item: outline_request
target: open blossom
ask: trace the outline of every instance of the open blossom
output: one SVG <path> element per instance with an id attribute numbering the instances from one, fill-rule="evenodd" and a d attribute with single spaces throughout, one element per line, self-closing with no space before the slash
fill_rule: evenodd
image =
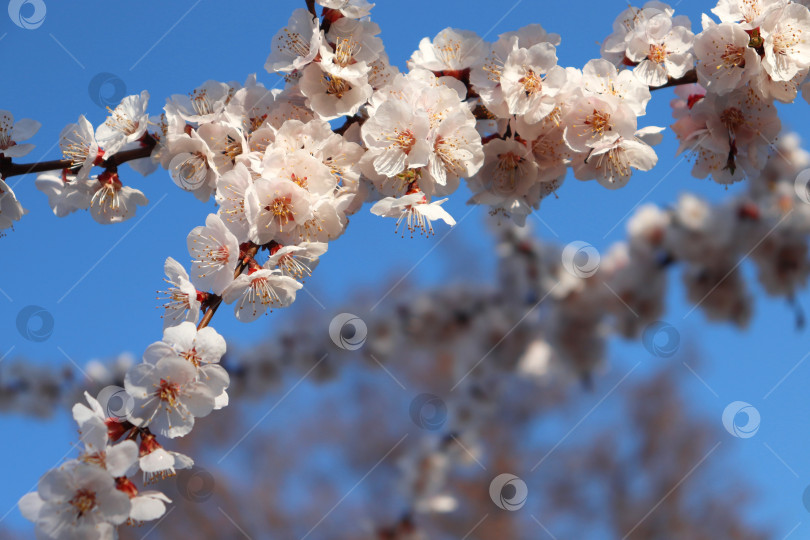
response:
<path id="1" fill-rule="evenodd" d="M 366 74 L 353 76 L 345 75 L 339 75 L 330 71 L 330 65 L 320 62 L 311 64 L 304 68 L 300 83 L 300 91 L 308 98 L 307 105 L 324 120 L 331 120 L 345 115 L 350 116 L 355 114 L 358 110 L 369 98 L 373 91 Z M 336 73 L 344 70 L 335 69 Z"/>
<path id="2" fill-rule="evenodd" d="M 177 126 L 183 128 L 187 122 L 196 127 L 206 123 L 218 120 L 225 114 L 226 108 L 232 95 L 232 89 L 228 84 L 214 80 L 208 80 L 187 94 L 174 94 L 167 101 L 165 112 L 169 126 Z"/>
<path id="3" fill-rule="evenodd" d="M 0 178 L 0 231 L 13 227 L 14 222 L 19 221 L 26 212 L 9 186 Z"/>
<path id="4" fill-rule="evenodd" d="M 193 364 L 178 356 L 165 356 L 153 364 L 144 362 L 133 366 L 128 372 L 125 378 L 125 389 L 134 399 L 134 406 L 126 418 L 133 424 L 140 427 L 149 427 L 152 432 L 171 438 L 183 436 L 191 432 L 196 417 L 204 417 L 214 409 L 216 397 L 208 386 L 197 379 L 197 370 Z"/>
<path id="5" fill-rule="evenodd" d="M 471 67 L 486 51 L 486 44 L 474 31 L 446 28 L 437 34 L 435 38 L 423 38 L 420 42 L 418 50 L 413 53 L 408 63 L 409 69 L 420 68 L 436 72 L 447 71 L 460 71 Z"/>
<path id="6" fill-rule="evenodd" d="M 138 206 L 145 206 L 149 202 L 141 191 L 122 184 L 117 173 L 106 171 L 96 178 L 90 179 L 89 183 L 91 187 L 90 213 L 95 221 L 102 224 L 107 224 L 123 222 L 133 217 Z"/>
<path id="7" fill-rule="evenodd" d="M 157 364 L 161 359 L 172 356 L 182 358 L 189 362 L 197 369 L 198 380 L 206 385 L 215 397 L 215 410 L 228 404 L 228 397 L 226 391 L 230 381 L 228 374 L 218 363 L 226 351 L 226 342 L 212 327 L 206 327 L 198 331 L 193 323 L 187 321 L 165 329 L 162 341 L 151 344 L 144 353 L 144 361 L 148 363 Z"/>
<path id="8" fill-rule="evenodd" d="M 787 0 L 718 0 L 717 5 L 710 10 L 719 18 L 721 22 L 730 22 L 739 23 L 746 30 L 750 30 L 756 27 L 758 20 L 764 15 L 775 8 L 781 7 L 787 4 Z"/>
<path id="9" fill-rule="evenodd" d="M 217 295 L 233 280 L 233 273 L 239 261 L 239 243 L 234 235 L 228 229 L 217 214 L 208 214 L 205 227 L 196 227 L 188 234 L 187 241 L 189 253 L 193 258 L 191 269 L 191 280 L 198 289 L 206 291 L 211 290 Z"/>
<path id="10" fill-rule="evenodd" d="M 432 202 L 428 203 L 424 194 L 418 191 L 398 198 L 387 197 L 374 204 L 371 209 L 371 213 L 383 217 L 397 217 L 396 232 L 403 222 L 411 233 L 418 229 L 424 234 L 429 236 L 434 234 L 432 221 L 441 220 L 451 226 L 455 225 L 455 221 L 449 213 L 444 210 L 441 206 L 447 199 Z"/>
<path id="11" fill-rule="evenodd" d="M 291 277 L 283 275 L 280 270 L 257 269 L 241 275 L 232 282 L 222 293 L 223 300 L 228 304 L 235 303 L 234 310 L 237 319 L 243 322 L 250 322 L 256 320 L 268 310 L 277 307 L 288 307 L 295 299 L 296 292 L 303 285 Z"/>
<path id="12" fill-rule="evenodd" d="M 629 70 L 618 71 L 614 65 L 603 59 L 592 59 L 582 68 L 581 87 L 587 94 L 595 94 L 612 95 L 621 99 L 638 117 L 645 114 L 647 104 L 652 97 L 648 85 L 642 82 Z"/>
<path id="13" fill-rule="evenodd" d="M 368 75 L 372 68 L 372 64 L 379 58 L 384 49 L 382 40 L 377 36 L 380 32 L 380 28 L 377 24 L 367 20 L 358 20 L 351 18 L 343 17 L 332 23 L 324 41 L 320 48 L 320 61 L 324 66 L 324 70 L 328 73 L 339 77 L 351 79 Z"/>
<path id="14" fill-rule="evenodd" d="M 126 145 L 137 141 L 146 133 L 149 117 L 146 109 L 148 105 L 149 93 L 145 90 L 139 95 L 126 96 L 115 109 L 110 110 L 110 114 L 104 123 L 96 129 L 95 137 L 101 147 L 111 154 L 116 152 Z"/>
<path id="15" fill-rule="evenodd" d="M 129 496 L 116 488 L 115 479 L 108 471 L 95 465 L 72 460 L 59 467 L 48 472 L 39 480 L 38 491 L 25 495 L 19 502 L 20 509 L 24 517 L 34 522 L 36 526 L 37 538 L 50 539 L 65 538 L 95 540 L 112 540 L 116 537 L 115 526 L 124 523 L 129 516 L 131 506 Z"/>
<path id="16" fill-rule="evenodd" d="M 47 195 L 49 204 L 57 217 L 63 217 L 78 210 L 83 210 L 89 207 L 93 193 L 91 183 L 79 180 L 76 176 L 55 172 L 46 172 L 38 175 L 35 181 L 35 187 Z"/>
<path id="17" fill-rule="evenodd" d="M 293 243 L 300 238 L 296 229 L 303 226 L 314 216 L 312 200 L 308 191 L 294 182 L 283 179 L 273 179 L 259 178 L 247 188 L 245 198 L 246 214 L 251 225 L 251 239 L 260 244 L 265 244 L 273 240 L 283 243 Z"/>
<path id="18" fill-rule="evenodd" d="M 214 163 L 214 153 L 198 133 L 194 130 L 190 136 L 177 137 L 170 144 L 170 150 L 173 155 L 168 165 L 168 169 L 173 179 L 178 186 L 187 191 L 191 191 L 200 201 L 206 202 L 214 191 L 218 175 Z"/>
<path id="19" fill-rule="evenodd" d="M 629 180 L 633 169 L 647 171 L 653 168 L 657 162 L 657 156 L 652 147 L 636 137 L 630 138 L 623 138 L 594 147 L 585 160 L 575 162 L 573 166 L 574 173 L 577 179 L 582 180 L 596 179 L 599 184 L 609 189 L 617 189 L 625 186 Z"/>
<path id="20" fill-rule="evenodd" d="M 265 64 L 265 69 L 269 72 L 289 72 L 301 69 L 313 61 L 317 54 L 322 41 L 322 34 L 317 20 L 307 9 L 299 8 L 294 11 L 288 22 L 286 27 L 282 28 L 274 37 L 272 43 L 272 51 Z"/>
<path id="21" fill-rule="evenodd" d="M 697 58 L 697 73 L 701 85 L 710 91 L 719 94 L 725 94 L 743 85 L 755 75 L 759 69 L 760 59 L 755 50 L 749 46 L 750 36 L 740 25 L 729 23 L 723 23 L 707 28 L 695 38 L 694 51 Z"/>
<path id="22" fill-rule="evenodd" d="M 164 305 L 165 311 L 163 316 L 164 328 L 176 325 L 184 321 L 190 321 L 196 324 L 200 314 L 201 306 L 196 289 L 192 284 L 186 271 L 177 261 L 170 257 L 164 263 L 165 281 L 171 286 L 164 293 L 167 301 Z"/>
<path id="23" fill-rule="evenodd" d="M 327 250 L 328 244 L 324 242 L 305 242 L 298 245 L 292 245 L 275 248 L 271 255 L 262 267 L 270 270 L 277 268 L 281 270 L 284 275 L 288 275 L 299 280 L 303 279 L 312 275 L 312 270 L 317 266 L 320 256 L 324 254 Z"/>
<path id="24" fill-rule="evenodd" d="M 792 2 L 783 7 L 772 9 L 761 22 L 760 31 L 764 37 L 763 48 L 765 53 L 762 62 L 762 67 L 774 81 L 787 81 L 793 79 L 799 71 L 810 66 L 810 43 L 807 38 L 810 34 L 810 10 L 802 4 Z"/>
<path id="25" fill-rule="evenodd" d="M 666 83 L 669 78 L 679 78 L 692 68 L 694 63 L 694 58 L 690 51 L 695 36 L 688 28 L 674 25 L 670 16 L 665 14 L 659 14 L 648 20 L 642 25 L 636 27 L 627 43 L 627 57 L 638 64 L 633 70 L 634 74 L 643 82 L 650 86 L 660 86 Z"/>
<path id="26" fill-rule="evenodd" d="M 16 158 L 25 156 L 34 148 L 34 144 L 26 143 L 20 144 L 21 142 L 34 136 L 41 126 L 40 122 L 30 119 L 21 119 L 15 122 L 13 114 L 5 110 L 0 110 L 0 156 L 4 156 L 8 158 Z"/>
<path id="27" fill-rule="evenodd" d="M 476 194 L 472 199 L 477 202 L 481 197 L 478 193 L 484 191 L 488 192 L 494 197 L 512 198 L 525 196 L 536 181 L 538 176 L 538 167 L 531 150 L 527 145 L 512 138 L 507 139 L 495 139 L 484 145 L 485 163 L 476 175 L 468 179 L 468 184 L 471 190 Z"/>
<path id="28" fill-rule="evenodd" d="M 552 111 L 556 105 L 556 97 L 566 82 L 565 70 L 558 66 L 555 47 L 549 43 L 540 43 L 528 49 L 517 48 L 509 53 L 500 76 L 500 82 L 504 98 L 510 114 L 523 115 L 527 123 L 537 123 Z"/>
<path id="29" fill-rule="evenodd" d="M 618 66 L 626 59 L 628 43 L 637 29 L 643 29 L 645 24 L 651 19 L 657 16 L 662 15 L 672 18 L 673 25 L 689 28 L 691 23 L 687 17 L 683 16 L 673 17 L 674 11 L 670 6 L 657 0 L 650 0 L 641 8 L 630 6 L 618 15 L 613 24 L 613 33 L 605 39 L 601 47 L 602 57 Z"/>
<path id="30" fill-rule="evenodd" d="M 76 124 L 70 124 L 63 129 L 60 135 L 59 145 L 65 158 L 71 160 L 73 171 L 80 180 L 88 178 L 90 171 L 94 165 L 99 165 L 103 159 L 104 151 L 100 149 L 95 137 L 93 127 L 82 114 Z M 80 169 L 75 170 L 76 166 Z"/>
<path id="31" fill-rule="evenodd" d="M 592 148 L 601 147 L 617 140 L 621 137 L 631 138 L 636 130 L 636 117 L 632 110 L 617 97 L 610 95 L 583 96 L 574 103 L 570 110 L 563 118 L 562 122 L 565 126 L 564 137 L 565 141 L 571 149 L 580 152 L 590 152 Z"/>
<path id="32" fill-rule="evenodd" d="M 155 436 L 152 433 L 142 436 L 139 452 L 140 456 L 138 461 L 139 467 L 144 474 L 144 482 L 148 484 L 163 479 L 174 476 L 176 469 L 188 469 L 194 466 L 194 461 L 189 457 L 181 453 L 165 450 L 157 441 Z"/>

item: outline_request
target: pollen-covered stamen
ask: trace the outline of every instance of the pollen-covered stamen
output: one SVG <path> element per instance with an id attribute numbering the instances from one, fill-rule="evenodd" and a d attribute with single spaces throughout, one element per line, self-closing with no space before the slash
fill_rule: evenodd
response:
<path id="1" fill-rule="evenodd" d="M 190 300 L 188 294 L 184 293 L 179 287 L 179 284 L 164 278 L 164 280 L 172 286 L 166 291 L 158 291 L 158 293 L 164 296 L 158 296 L 157 299 L 166 301 L 163 305 L 164 308 L 168 310 L 184 311 L 190 309 Z"/>
<path id="2" fill-rule="evenodd" d="M 78 130 L 74 130 L 71 134 L 62 141 L 61 146 L 62 151 L 65 158 L 70 160 L 73 166 L 84 163 L 89 156 L 92 149 L 92 141 L 84 137 Z"/>
<path id="3" fill-rule="evenodd" d="M 497 155 L 498 160 L 496 166 L 494 183 L 503 190 L 510 191 L 514 190 L 517 183 L 517 176 L 525 161 L 524 158 L 512 152 L 505 152 Z"/>
<path id="4" fill-rule="evenodd" d="M 309 42 L 303 39 L 299 33 L 290 31 L 287 27 L 282 30 L 284 32 L 284 36 L 280 40 L 278 44 L 281 49 L 285 49 L 298 56 L 307 56 L 309 53 Z"/>
<path id="5" fill-rule="evenodd" d="M 487 74 L 487 78 L 494 83 L 499 83 L 504 66 L 504 61 L 494 54 L 489 56 L 482 68 Z"/>
<path id="6" fill-rule="evenodd" d="M 414 205 L 408 205 L 398 219 L 395 228 L 395 233 L 398 232 L 399 227 L 404 221 L 408 230 L 412 236 L 417 229 L 421 230 L 421 233 L 429 237 L 435 234 L 430 220 L 426 219 L 424 215 L 416 210 Z M 426 204 L 427 202 L 423 196 L 423 200 L 415 204 Z"/>
<path id="7" fill-rule="evenodd" d="M 236 157 L 242 154 L 242 146 L 240 141 L 230 135 L 227 135 L 225 144 L 221 153 L 222 154 L 228 157 L 231 162 L 235 164 Z"/>
<path id="8" fill-rule="evenodd" d="M 199 367 L 201 363 L 201 357 L 193 346 L 192 349 L 182 353 L 181 356 L 190 362 L 196 367 Z"/>
<path id="9" fill-rule="evenodd" d="M 208 165 L 207 160 L 204 154 L 199 152 L 189 154 L 185 161 L 180 164 L 176 170 L 181 181 L 190 188 L 196 188 L 204 183 L 208 172 Z"/>
<path id="10" fill-rule="evenodd" d="M 802 29 L 788 23 L 777 33 L 773 37 L 773 49 L 775 54 L 783 56 L 794 54 L 793 47 L 802 42 Z"/>
<path id="11" fill-rule="evenodd" d="M 322 76 L 323 83 L 327 94 L 336 96 L 338 99 L 342 98 L 345 93 L 349 92 L 352 88 L 351 84 L 344 79 L 325 73 Z"/>
<path id="12" fill-rule="evenodd" d="M 291 172 L 290 180 L 302 188 L 307 189 L 308 183 L 308 176 L 301 176 Z"/>
<path id="13" fill-rule="evenodd" d="M 409 154 L 416 143 L 416 137 L 410 129 L 401 130 L 403 129 L 395 128 L 393 136 L 387 136 L 385 140 L 391 141 L 392 146 L 400 148 L 405 154 Z"/>
<path id="14" fill-rule="evenodd" d="M 310 277 L 312 274 L 311 270 L 308 265 L 301 262 L 292 254 L 288 254 L 281 257 L 278 262 L 278 267 L 283 269 L 290 275 L 298 279 L 302 279 L 305 277 Z"/>
<path id="15" fill-rule="evenodd" d="M 354 57 L 359 51 L 361 47 L 359 43 L 351 36 L 345 38 L 337 38 L 335 46 L 335 63 L 343 67 L 345 67 L 355 62 Z"/>
<path id="16" fill-rule="evenodd" d="M 593 135 L 603 136 L 606 131 L 611 131 L 612 127 L 610 120 L 611 116 L 610 113 L 593 109 L 592 114 L 586 116 L 584 124 L 589 126 Z"/>
<path id="17" fill-rule="evenodd" d="M 457 40 L 449 39 L 441 46 L 435 48 L 437 54 L 448 67 L 456 60 L 460 58 L 461 44 Z"/>
<path id="18" fill-rule="evenodd" d="M 319 234 L 323 232 L 323 220 L 316 216 L 304 222 L 300 228 L 299 238 L 303 241 L 311 241 L 318 238 Z"/>
<path id="19" fill-rule="evenodd" d="M 741 68 L 745 67 L 745 57 L 744 59 L 745 48 L 741 47 L 737 47 L 730 43 L 726 45 L 725 51 L 721 56 L 722 63 L 717 66 L 717 69 L 739 67 Z"/>
<path id="20" fill-rule="evenodd" d="M 283 231 L 283 227 L 295 219 L 295 213 L 290 196 L 276 197 L 272 202 L 264 207 L 264 214 L 271 214 L 271 220 L 265 227 L 269 227 L 270 223 L 274 222 L 277 224 L 279 231 Z"/>
<path id="21" fill-rule="evenodd" d="M 83 453 L 79 458 L 82 462 L 99 466 L 102 468 L 106 468 L 106 453 L 102 451 L 103 452 L 89 453 Z"/>
<path id="22" fill-rule="evenodd" d="M 106 171 L 98 176 L 98 181 L 101 186 L 92 197 L 90 207 L 98 205 L 105 214 L 109 210 L 114 212 L 118 210 L 120 206 L 119 196 L 119 192 L 122 186 L 117 173 Z"/>
<path id="23" fill-rule="evenodd" d="M 114 110 L 107 106 L 107 110 L 111 115 L 105 120 L 105 125 L 125 135 L 132 135 L 139 129 L 139 123 L 135 121 L 131 118 L 118 107 Z"/>
<path id="24" fill-rule="evenodd" d="M 445 166 L 445 169 L 459 175 L 463 173 L 464 167 L 462 160 L 459 156 L 459 152 L 460 148 L 459 143 L 455 138 L 448 139 L 441 136 L 437 136 L 434 148 L 436 154 Z"/>
<path id="25" fill-rule="evenodd" d="M 618 177 L 626 177 L 631 174 L 631 170 L 629 158 L 625 150 L 621 147 L 611 148 L 608 152 L 599 155 L 596 160 L 596 167 L 605 172 L 605 176 L 611 179 Z"/>
<path id="26" fill-rule="evenodd" d="M 196 263 L 203 272 L 199 277 L 205 277 L 211 272 L 217 271 L 228 264 L 230 253 L 228 247 L 220 242 L 217 238 L 210 234 L 205 236 L 198 235 L 193 238 L 191 248 L 191 253 L 194 258 L 192 262 Z"/>
<path id="27" fill-rule="evenodd" d="M 518 82 L 523 86 L 523 90 L 527 97 L 540 92 L 543 87 L 543 80 L 541 76 L 530 69 L 526 69 L 525 74 Z"/>
<path id="28" fill-rule="evenodd" d="M 247 294 L 247 298 L 249 302 L 255 305 L 257 303 L 263 306 L 270 306 L 281 303 L 280 298 L 274 288 L 270 285 L 269 280 L 265 277 L 257 277 L 259 278 L 252 279 Z"/>
<path id="29" fill-rule="evenodd" d="M 734 132 L 745 123 L 745 117 L 740 109 L 733 107 L 729 107 L 720 114 L 720 118 L 723 124 L 727 127 L 730 132 Z"/>
<path id="30" fill-rule="evenodd" d="M 160 379 L 159 384 L 155 385 L 155 394 L 158 399 L 165 404 L 166 407 L 173 409 L 177 408 L 178 400 L 181 390 L 179 384 L 173 383 L 166 379 Z"/>
<path id="31" fill-rule="evenodd" d="M 201 116 L 210 114 L 214 112 L 212 104 L 208 98 L 207 91 L 204 89 L 197 89 L 192 92 L 189 95 L 192 107 L 197 115 Z"/>
<path id="32" fill-rule="evenodd" d="M 669 53 L 668 52 L 663 44 L 651 44 L 647 58 L 651 61 L 660 64 L 664 63 Z"/>
<path id="33" fill-rule="evenodd" d="M 70 499 L 69 504 L 74 508 L 77 513 L 77 518 L 80 518 L 92 511 L 96 506 L 96 493 L 88 489 L 80 489 L 75 492 L 74 496 Z"/>

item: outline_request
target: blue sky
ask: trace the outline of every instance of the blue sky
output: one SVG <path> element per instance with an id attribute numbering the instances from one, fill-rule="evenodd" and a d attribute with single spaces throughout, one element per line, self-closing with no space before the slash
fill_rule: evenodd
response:
<path id="1" fill-rule="evenodd" d="M 112 79 L 132 94 L 147 88 L 152 96 L 150 112 L 158 112 L 168 95 L 187 92 L 208 79 L 243 81 L 252 72 L 269 85 L 274 81 L 263 69 L 272 36 L 302 2 L 253 0 L 238 2 L 197 1 L 117 3 L 88 0 L 79 3 L 45 0 L 48 12 L 40 28 L 23 30 L 0 12 L 0 64 L 4 67 L 0 107 L 43 122 L 28 160 L 59 158 L 56 142 L 61 129 L 84 113 L 95 126 L 106 116 L 93 81 Z M 9 297 L 0 295 L 0 325 L 6 328 L 0 354 L 21 355 L 43 363 L 69 366 L 127 351 L 138 353 L 162 334 L 155 292 L 162 287 L 162 264 L 167 255 L 186 262 L 186 234 L 214 210 L 213 202 L 204 206 L 176 188 L 166 172 L 160 171 L 147 178 L 126 171 L 123 179 L 142 190 L 151 201 L 134 219 L 116 226 L 99 226 L 84 212 L 61 220 L 53 216 L 44 196 L 34 188 L 34 176 L 13 178 L 11 183 L 29 213 L 2 242 L 4 262 L 0 266 L 0 285 Z M 810 520 L 801 495 L 810 482 L 810 398 L 802 383 L 810 376 L 808 330 L 795 330 L 793 310 L 783 301 L 766 298 L 756 287 L 756 312 L 747 332 L 707 322 L 699 311 L 690 314 L 677 278 L 673 278 L 666 318 L 698 352 L 686 390 L 695 411 L 716 420 L 721 444 L 730 449 L 740 475 L 761 491 L 752 516 L 775 527 L 777 534 L 810 537 Z M 627 4 L 619 0 L 593 2 L 412 0 L 406 3 L 381 0 L 372 17 L 381 27 L 388 54 L 401 69 L 420 39 L 449 26 L 473 30 L 488 39 L 532 22 L 562 35 L 558 63 L 579 67 L 599 54 L 598 43 L 609 33 L 612 20 Z M 634 176 L 627 188 L 614 192 L 570 178 L 557 198 L 545 201 L 534 231 L 550 241 L 584 240 L 602 248 L 623 237 L 625 216 L 642 199 L 666 205 L 686 189 L 717 201 L 739 190 L 691 178 L 688 164 L 674 159 L 675 137 L 667 131 L 656 170 Z M 366 208 L 352 218 L 347 234 L 335 242 L 307 286 L 328 311 L 338 312 L 341 301 L 366 284 L 397 280 L 438 243 L 440 237 L 403 239 L 393 233 L 394 223 L 369 215 Z M 51 422 L 34 424 L 18 417 L 0 417 L 0 429 L 19 434 L 0 450 L 0 461 L 8 464 L 0 499 L 0 516 L 70 449 L 67 441 L 76 440 L 73 426 L 62 416 Z M 479 208 L 469 213 L 463 187 L 446 206 L 460 224 L 407 278 L 420 285 L 436 285 L 451 279 L 486 279 L 492 276 L 494 258 Z M 755 438 L 738 439 L 725 434 L 719 421 L 725 405 L 738 400 L 749 402 L 761 412 L 762 424 Z M 246 345 L 257 341 L 284 317 L 283 311 L 253 325 L 243 325 L 225 308 L 213 324 L 229 341 Z M 17 314 L 27 305 L 44 306 L 54 317 L 54 333 L 41 343 L 26 341 L 14 330 Z M 655 361 L 639 343 L 614 342 L 609 367 L 624 373 L 642 359 L 643 370 L 655 369 Z M 670 125 L 671 89 L 656 92 L 641 125 Z M 807 104 L 800 100 L 782 121 L 809 141 Z M 714 4 L 683 0 L 675 8 L 699 26 L 699 15 Z M 13 510 L 5 522 L 21 527 L 23 519 Z M 319 308 L 307 294 L 300 294 L 299 302 L 309 308 Z M 804 290 L 797 300 L 808 311 L 810 295 Z M 608 390 L 597 385 L 596 399 Z M 101 92 L 113 92 L 113 84 L 106 84 Z M 458 262 L 461 254 L 474 260 Z"/>

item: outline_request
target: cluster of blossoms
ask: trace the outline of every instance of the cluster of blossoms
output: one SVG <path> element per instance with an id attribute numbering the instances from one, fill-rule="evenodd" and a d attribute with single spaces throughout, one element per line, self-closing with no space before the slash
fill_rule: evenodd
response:
<path id="1" fill-rule="evenodd" d="M 140 470 L 148 483 L 191 465 L 191 458 L 162 449 L 156 438 L 188 435 L 196 419 L 228 404 L 229 373 L 219 365 L 226 343 L 208 324 L 221 303 L 232 304 L 238 321 L 254 321 L 269 309 L 289 306 L 332 240 L 343 234 L 350 215 L 368 201 L 374 214 L 396 219 L 397 226 L 432 235 L 434 221 L 456 222 L 441 205 L 465 178 L 473 195 L 470 203 L 490 206 L 492 214 L 523 225 L 527 215 L 562 184 L 570 166 L 574 176 L 614 190 L 627 184 L 634 170 L 651 170 L 663 127 L 638 127 L 654 88 L 697 80 L 700 84 L 680 87 L 673 105 L 676 135 L 695 160 L 693 174 L 727 184 L 749 176 L 750 193 L 715 207 L 693 196 L 683 196 L 672 210 L 643 206 L 629 224 L 629 241 L 612 247 L 599 263 L 574 264 L 577 248 L 542 245 L 517 228 L 502 228 L 502 290 L 497 294 L 448 291 L 448 305 L 463 305 L 453 312 L 433 302 L 417 303 L 389 326 L 378 357 L 425 340 L 447 340 L 449 327 L 471 352 L 469 359 L 485 357 L 509 335 L 506 365 L 528 374 L 546 374 L 556 366 L 586 378 L 603 357 L 607 335 L 637 336 L 662 314 L 668 266 L 681 261 L 689 298 L 713 319 L 745 324 L 752 307 L 736 260 L 750 253 L 767 293 L 790 297 L 807 279 L 808 212 L 788 179 L 809 162 L 792 137 L 774 143 L 781 128 L 773 101 L 793 101 L 810 68 L 805 32 L 810 28 L 810 13 L 804 5 L 786 0 L 721 0 L 713 11 L 721 23 L 704 16 L 702 34 L 693 35 L 689 22 L 660 1 L 624 11 L 602 48 L 603 58 L 591 60 L 581 70 L 556 64 L 560 37 L 532 24 L 489 43 L 468 31 L 449 28 L 421 42 L 403 74 L 390 65 L 366 0 L 319 0 L 323 15 L 300 8 L 274 38 L 265 69 L 284 77 L 284 89 L 268 89 L 251 75 L 244 84 L 207 81 L 187 95 L 170 96 L 160 116 L 148 116 L 148 92 L 126 97 L 95 130 L 84 116 L 61 132 L 62 159 L 35 180 L 57 217 L 85 209 L 101 224 L 129 220 L 147 201 L 141 192 L 122 183 L 117 167 L 126 162 L 143 175 L 163 166 L 177 186 L 204 202 L 213 199 L 219 208 L 188 234 L 189 270 L 171 257 L 164 262 L 167 284 L 163 340 L 148 347 L 141 362 L 127 367 L 120 397 L 130 407 L 114 415 L 104 390 L 73 408 L 84 446 L 81 456 L 44 475 L 37 492 L 24 497 L 20 506 L 43 538 L 114 538 L 116 525 L 159 518 L 169 501 L 161 492 L 139 490 L 130 478 Z M 32 148 L 23 142 L 37 131 L 38 123 L 0 111 L 0 177 L 44 169 L 11 163 Z M 463 363 L 456 367 L 467 391 L 458 393 L 476 404 L 491 373 Z M 0 178 L 0 229 L 10 228 L 25 213 L 8 185 Z M 441 470 L 455 446 L 444 438 L 413 462 Z M 480 419 L 460 397 L 454 433 L 472 439 Z M 425 494 L 413 488 L 414 509 L 446 509 L 453 506 L 432 486 Z M 768 158 L 773 144 L 781 144 L 780 159 Z M 527 318 L 526 305 L 548 303 Z M 263 385 L 259 376 L 246 378 L 243 385 Z M 464 320 L 434 325 L 463 312 Z M 59 381 L 31 386 L 52 391 Z M 238 373 L 253 373 L 249 362 Z M 329 123 L 345 117 L 340 129 Z"/>
<path id="2" fill-rule="evenodd" d="M 810 277 L 810 196 L 797 190 L 794 178 L 810 165 L 810 155 L 801 149 L 796 135 L 781 136 L 776 153 L 746 192 L 724 203 L 711 204 L 692 194 L 684 194 L 670 210 L 651 205 L 641 206 L 627 223 L 628 240 L 613 245 L 603 255 L 587 251 L 587 262 L 566 256 L 566 248 L 534 239 L 524 228 L 491 226 L 498 236 L 499 280 L 495 287 L 459 285 L 417 295 L 408 293 L 365 318 L 369 339 L 359 353 L 391 367 L 395 373 L 400 362 L 412 362 L 421 350 L 426 358 L 435 358 L 444 350 L 464 351 L 455 356 L 452 370 L 459 386 L 443 398 L 448 414 L 434 427 L 429 416 L 422 419 L 429 434 L 402 457 L 401 489 L 409 502 L 405 515 L 452 511 L 456 503 L 443 482 L 455 465 L 465 465 L 481 451 L 480 430 L 496 417 L 503 390 L 515 375 L 546 384 L 557 377 L 591 380 L 605 360 L 610 336 L 642 338 L 652 354 L 671 354 L 645 334 L 660 331 L 658 321 L 665 309 L 666 286 L 674 268 L 679 268 L 689 301 L 710 320 L 744 326 L 753 312 L 752 295 L 738 261 L 749 254 L 760 285 L 768 295 L 791 299 Z M 307 375 L 314 381 L 327 382 L 358 357 L 332 343 L 326 329 L 330 322 L 326 319 L 293 325 L 258 348 L 228 358 L 229 393 L 243 398 L 258 397 L 279 389 L 284 374 Z M 135 364 L 123 357 L 107 367 L 95 363 L 87 368 L 94 380 L 80 383 L 95 394 L 104 386 L 122 384 L 133 397 L 135 412 L 146 399 L 135 378 L 150 376 L 156 386 L 170 365 L 175 379 L 197 365 L 196 399 L 205 394 L 206 407 L 199 415 L 224 403 L 228 377 L 216 362 L 224 351 L 224 342 L 209 327 L 196 333 L 191 322 L 167 329 L 163 341 L 149 347 L 144 356 L 147 364 Z M 41 404 L 49 389 L 34 386 L 41 375 L 32 371 L 25 377 L 23 364 L 10 364 L 6 369 L 19 372 L 14 388 L 2 388 L 3 404 L 41 415 Z M 168 436 L 190 430 L 189 418 L 154 417 L 150 431 Z M 51 387 L 64 388 L 63 399 L 81 392 L 75 384 L 58 383 L 53 375 Z M 163 511 L 160 496 L 147 492 L 151 507 Z M 190 465 L 190 459 L 175 454 L 174 469 Z M 161 475 L 141 458 L 140 468 L 149 475 Z M 88 415 L 86 406 L 76 405 L 77 420 Z M 121 424 L 107 419 L 107 424 L 121 431 Z M 152 414 L 137 412 L 132 421 Z M 367 312 L 355 304 L 353 311 Z"/>

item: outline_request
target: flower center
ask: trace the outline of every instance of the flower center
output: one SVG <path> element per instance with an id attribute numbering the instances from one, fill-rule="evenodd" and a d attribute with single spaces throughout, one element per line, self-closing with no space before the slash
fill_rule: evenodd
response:
<path id="1" fill-rule="evenodd" d="M 730 131 L 734 131 L 744 123 L 745 119 L 742 112 L 737 107 L 731 107 L 726 109 L 721 113 L 720 118 L 723 123 Z"/>
<path id="2" fill-rule="evenodd" d="M 69 502 L 78 513 L 77 517 L 80 518 L 94 509 L 96 505 L 96 496 L 95 492 L 85 489 L 81 489 L 76 491 L 73 498 Z"/>
<path id="3" fill-rule="evenodd" d="M 269 205 L 265 206 L 265 210 L 271 214 L 273 219 L 278 225 L 280 231 L 287 224 L 295 218 L 295 213 L 289 196 L 278 197 L 272 201 Z"/>
<path id="4" fill-rule="evenodd" d="M 652 44 L 650 46 L 650 50 L 647 57 L 650 61 L 660 64 L 664 62 L 668 54 L 664 45 Z"/>
<path id="5" fill-rule="evenodd" d="M 605 131 L 609 131 L 613 128 L 610 123 L 610 119 L 611 115 L 607 112 L 594 109 L 591 115 L 588 115 L 585 120 L 585 125 L 589 125 L 594 135 L 603 136 Z"/>
<path id="6" fill-rule="evenodd" d="M 161 379 L 157 391 L 157 397 L 162 401 L 167 403 L 170 407 L 174 408 L 177 402 L 177 398 L 180 393 L 180 387 L 177 383 L 172 383 L 164 379 Z"/>
<path id="7" fill-rule="evenodd" d="M 722 63 L 718 68 L 724 67 L 728 68 L 737 67 L 745 67 L 744 48 L 735 46 L 727 43 L 725 52 L 721 55 Z"/>
<path id="8" fill-rule="evenodd" d="M 542 77 L 529 68 L 524 76 L 519 81 L 523 88 L 526 95 L 530 96 L 541 91 L 542 89 Z"/>
<path id="9" fill-rule="evenodd" d="M 352 86 L 344 79 L 328 74 L 323 74 L 323 80 L 325 85 L 326 93 L 329 95 L 335 95 L 338 99 L 342 98 L 344 94 L 351 90 Z"/>

